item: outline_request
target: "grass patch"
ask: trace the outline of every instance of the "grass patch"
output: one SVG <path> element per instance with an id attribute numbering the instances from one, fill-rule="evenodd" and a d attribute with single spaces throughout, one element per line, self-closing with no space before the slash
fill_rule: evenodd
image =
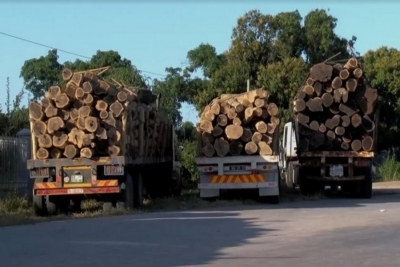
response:
<path id="1" fill-rule="evenodd" d="M 382 163 L 377 172 L 377 180 L 380 181 L 400 181 L 400 162 L 396 160 L 396 158 L 394 154 L 390 154 Z"/>

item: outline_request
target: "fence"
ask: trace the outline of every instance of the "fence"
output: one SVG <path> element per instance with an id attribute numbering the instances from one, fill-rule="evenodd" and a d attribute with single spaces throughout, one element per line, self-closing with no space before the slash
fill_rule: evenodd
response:
<path id="1" fill-rule="evenodd" d="M 29 159 L 31 154 L 30 133 L 27 134 L 26 130 L 22 130 L 14 137 L 0 136 L 0 196 L 9 192 L 16 192 L 20 195 L 30 195 L 32 190 L 32 183 L 26 165 L 27 159 Z"/>

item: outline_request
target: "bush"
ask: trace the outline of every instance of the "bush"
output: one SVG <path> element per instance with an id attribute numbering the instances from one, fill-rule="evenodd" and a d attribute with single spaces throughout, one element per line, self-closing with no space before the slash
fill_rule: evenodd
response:
<path id="1" fill-rule="evenodd" d="M 382 163 L 378 169 L 377 173 L 378 177 L 377 177 L 379 181 L 395 181 L 400 180 L 400 162 L 396 160 L 395 154 L 391 153 Z"/>
<path id="2" fill-rule="evenodd" d="M 195 141 L 185 141 L 182 148 L 181 155 L 181 163 L 184 170 L 183 171 L 184 176 L 183 177 L 184 184 L 190 187 L 197 184 L 199 178 L 198 173 L 198 172 L 195 160 L 197 148 L 197 142 Z"/>

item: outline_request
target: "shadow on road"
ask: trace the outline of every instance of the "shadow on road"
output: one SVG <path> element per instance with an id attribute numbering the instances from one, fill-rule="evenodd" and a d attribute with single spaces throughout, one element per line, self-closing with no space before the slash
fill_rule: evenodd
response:
<path id="1" fill-rule="evenodd" d="M 0 251 L 0 256 L 4 264 L 4 259 L 11 259 L 3 266 L 35 266 L 36 262 L 42 266 L 98 266 L 116 266 L 161 267 L 188 266 L 208 264 L 214 260 L 223 257 L 225 249 L 244 245 L 251 239 L 270 234 L 276 234 L 279 229 L 270 229 L 268 225 L 279 225 L 280 221 L 263 221 L 261 225 L 251 218 L 242 218 L 238 212 L 206 212 L 186 212 L 156 213 L 141 216 L 122 216 L 105 218 L 87 219 L 64 222 L 53 222 L 31 226 L 26 226 L 4 229 L 0 229 L 0 236 L 3 244 L 9 244 Z"/>

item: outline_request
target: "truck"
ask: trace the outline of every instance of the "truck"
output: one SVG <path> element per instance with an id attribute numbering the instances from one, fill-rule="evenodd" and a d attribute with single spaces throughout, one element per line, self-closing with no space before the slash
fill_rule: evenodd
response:
<path id="1" fill-rule="evenodd" d="M 132 209 L 141 205 L 145 196 L 152 198 L 180 194 L 181 190 L 180 164 L 175 156 L 174 128 L 170 120 L 165 117 L 159 109 L 160 95 L 156 95 L 147 89 L 136 89 L 107 82 L 90 71 L 74 72 L 65 68 L 62 73 L 66 86 L 62 89 L 58 86 L 52 86 L 40 102 L 31 102 L 29 106 L 31 137 L 31 151 L 32 158 L 27 161 L 27 168 L 33 181 L 33 190 L 32 195 L 35 212 L 39 216 L 50 215 L 73 208 L 79 208 L 83 199 L 92 198 L 102 201 L 104 211 L 116 207 Z"/>
<path id="2" fill-rule="evenodd" d="M 215 99 L 206 107 L 201 115 L 201 121 L 196 125 L 198 134 L 198 144 L 197 155 L 195 159 L 199 175 L 198 188 L 202 199 L 210 199 L 218 197 L 224 190 L 235 190 L 252 189 L 257 190 L 258 196 L 264 198 L 269 198 L 270 202 L 278 204 L 280 200 L 279 155 L 279 121 L 278 107 L 269 100 L 267 92 L 261 88 L 240 94 L 225 94 Z"/>
<path id="3" fill-rule="evenodd" d="M 350 58 L 343 64 L 338 61 L 331 63 L 326 62 L 314 65 L 311 69 L 306 83 L 300 90 L 296 96 L 293 105 L 293 120 L 285 124 L 280 149 L 280 161 L 281 177 L 288 188 L 295 189 L 298 185 L 302 194 L 311 195 L 324 190 L 326 186 L 330 186 L 333 190 L 345 191 L 356 197 L 367 198 L 372 198 L 372 162 L 376 151 L 377 131 L 379 120 L 379 104 L 377 96 L 377 90 L 372 88 L 363 73 L 356 58 Z"/>

